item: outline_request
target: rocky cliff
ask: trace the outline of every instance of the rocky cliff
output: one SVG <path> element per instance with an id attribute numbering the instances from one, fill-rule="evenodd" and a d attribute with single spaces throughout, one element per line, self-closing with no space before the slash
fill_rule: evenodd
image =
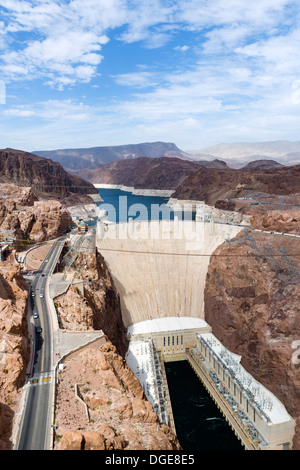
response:
<path id="1" fill-rule="evenodd" d="M 276 210 L 263 213 L 254 213 L 251 218 L 251 226 L 258 229 L 268 231 L 279 232 L 283 232 L 293 234 L 300 235 L 300 209 L 292 207 L 290 210 Z"/>
<path id="2" fill-rule="evenodd" d="M 1 263 L 0 282 L 0 450 L 6 450 L 11 448 L 12 440 L 12 425 L 15 414 L 18 409 L 20 397 L 20 387 L 24 384 L 27 365 L 30 357 L 30 349 L 28 327 L 26 316 L 28 294 L 27 285 L 24 281 L 19 268 L 14 262 L 13 257 L 4 263 Z"/>
<path id="3" fill-rule="evenodd" d="M 63 207 L 59 201 L 54 200 L 42 201 L 38 201 L 31 189 L 32 188 L 21 188 L 10 184 L 0 185 L 0 191 L 2 195 L 0 199 L 0 230 L 14 230 L 16 239 L 15 245 L 19 248 L 26 242 L 31 242 L 36 243 L 55 238 L 63 234 L 70 226 L 72 222 L 72 218 L 68 211 Z"/>
<path id="4" fill-rule="evenodd" d="M 232 351 L 242 356 L 242 365 L 257 379 L 280 399 L 297 423 L 296 435 L 294 441 L 294 449 L 300 449 L 300 383 L 299 379 L 300 365 L 299 353 L 300 339 L 300 274 L 299 239 L 287 236 L 272 235 L 244 230 L 235 239 L 218 247 L 212 256 L 208 271 L 205 292 L 205 319 L 212 326 L 214 334 Z"/>
<path id="5" fill-rule="evenodd" d="M 173 198 L 185 200 L 199 200 L 213 206 L 219 201 L 235 198 L 273 195 L 277 196 L 300 195 L 300 165 L 290 167 L 276 166 L 261 168 L 256 165 L 243 169 L 231 169 L 222 160 L 204 161 L 187 161 L 176 158 L 160 158 L 154 159 L 141 157 L 133 160 L 116 161 L 110 164 L 101 166 L 95 169 L 78 172 L 80 176 L 93 183 L 122 185 L 141 189 L 161 189 L 174 190 Z"/>
<path id="6" fill-rule="evenodd" d="M 213 161 L 198 161 L 196 162 L 183 160 L 178 158 L 169 158 L 165 157 L 157 158 L 149 158 L 142 157 L 132 160 L 122 160 L 116 161 L 110 164 L 104 165 L 92 170 L 81 171 L 76 174 L 93 183 L 100 183 L 130 186 L 139 189 L 174 189 L 181 185 L 190 174 L 197 171 L 202 167 L 215 168 L 226 168 L 226 163 L 217 160 Z"/>
<path id="7" fill-rule="evenodd" d="M 126 338 L 126 330 L 123 324 L 120 305 L 119 295 L 116 289 L 103 257 L 97 250 L 96 254 L 88 253 L 80 253 L 73 264 L 76 275 L 75 280 L 83 280 L 83 293 L 77 286 L 70 287 L 66 293 L 55 298 L 55 303 L 61 328 L 69 330 L 78 330 L 85 331 L 91 329 L 98 330 L 102 329 L 112 343 L 116 346 L 119 353 L 124 356 L 128 347 L 128 342 Z"/>
<path id="8" fill-rule="evenodd" d="M 144 393 L 139 382 L 111 342 L 109 341 L 98 349 L 86 349 L 81 353 L 74 355 L 65 362 L 65 368 L 59 375 L 56 414 L 57 424 L 55 449 L 63 450 L 180 450 L 180 446 L 176 437 L 168 426 L 160 424 L 150 402 L 145 399 Z M 82 402 L 75 399 L 75 384 L 79 384 L 78 388 Z M 88 406 L 88 416 L 84 405 Z"/>
<path id="9" fill-rule="evenodd" d="M 86 195 L 91 194 L 97 194 L 97 190 L 88 182 L 76 176 L 67 173 L 60 164 L 39 156 L 18 150 L 10 149 L 0 150 L 0 183 L 12 183 L 18 186 L 31 187 L 36 196 L 48 199 L 50 198 L 61 200 L 66 205 L 73 205 L 77 203 L 88 203 L 93 201 Z"/>
<path id="10" fill-rule="evenodd" d="M 246 170 L 242 170 L 203 168 L 197 172 L 191 173 L 177 189 L 172 195 L 173 198 L 189 200 L 199 200 L 211 205 L 215 205 L 216 201 L 242 197 L 252 197 L 259 193 L 266 195 L 295 195 L 300 193 L 300 164 L 296 166 L 262 170 L 258 169 Z"/>

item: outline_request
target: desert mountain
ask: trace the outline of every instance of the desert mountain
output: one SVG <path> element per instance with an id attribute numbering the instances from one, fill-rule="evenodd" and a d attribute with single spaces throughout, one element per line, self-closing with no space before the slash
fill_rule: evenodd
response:
<path id="1" fill-rule="evenodd" d="M 140 157 L 157 158 L 163 157 L 174 158 L 178 158 L 189 161 L 203 161 L 210 162 L 216 160 L 225 160 L 228 166 L 232 168 L 241 168 L 250 162 L 260 160 L 275 160 L 280 164 L 288 166 L 300 164 L 300 142 L 282 141 L 271 141 L 269 142 L 256 142 L 252 143 L 246 142 L 222 143 L 208 147 L 203 149 L 182 151 L 174 143 L 162 142 L 153 142 L 123 145 L 109 146 L 103 146 L 88 148 L 81 148 L 49 150 L 39 150 L 32 152 L 39 156 L 51 159 L 61 164 L 65 170 L 74 173 L 79 170 L 94 169 L 102 165 L 105 165 L 117 160 L 135 159 Z"/>
<path id="2" fill-rule="evenodd" d="M 217 160 L 210 162 L 201 161 L 193 162 L 177 158 L 170 158 L 166 157 L 158 158 L 153 158 L 141 157 L 136 159 L 124 160 L 117 160 L 109 164 L 101 166 L 95 169 L 82 171 L 76 173 L 80 176 L 93 183 L 98 183 L 122 185 L 145 189 L 173 189 L 182 184 L 189 175 L 203 167 L 223 169 L 227 167 L 225 162 Z"/>
<path id="3" fill-rule="evenodd" d="M 90 198 L 86 195 L 97 193 L 93 185 L 77 176 L 72 175 L 66 172 L 60 164 L 33 154 L 13 149 L 0 150 L 0 183 L 12 183 L 18 186 L 31 187 L 35 194 L 39 197 L 47 199 L 54 199 L 63 200 L 64 204 L 71 205 L 75 202 L 90 202 Z"/>
<path id="4" fill-rule="evenodd" d="M 283 167 L 283 165 L 273 160 L 269 160 L 267 159 L 265 160 L 257 160 L 250 162 L 242 168 L 246 170 L 249 169 L 277 169 Z"/>
<path id="5" fill-rule="evenodd" d="M 177 188 L 172 197 L 179 199 L 204 201 L 208 204 L 215 205 L 216 201 L 233 198 L 248 197 L 252 197 L 258 194 L 283 196 L 284 195 L 299 195 L 300 191 L 300 165 L 289 167 L 284 167 L 277 169 L 213 169 L 203 168 L 196 172 L 191 173 L 187 179 Z"/>
<path id="6" fill-rule="evenodd" d="M 218 158 L 226 161 L 229 166 L 233 168 L 239 168 L 244 167 L 248 162 L 259 160 L 266 160 L 275 159 L 277 162 L 288 166 L 300 164 L 300 141 L 296 142 L 286 141 L 270 141 L 268 142 L 256 142 L 252 143 L 248 142 L 222 143 L 198 150 L 188 150 L 187 153 L 196 159 L 202 158 L 203 154 L 214 156 L 211 158 Z"/>
<path id="7" fill-rule="evenodd" d="M 105 164 L 111 163 L 116 160 L 132 159 L 140 157 L 145 157 L 154 158 L 163 157 L 180 158 L 185 160 L 194 161 L 193 157 L 180 150 L 174 143 L 155 142 L 151 143 L 145 143 L 114 146 L 104 146 L 91 148 L 73 149 L 64 149 L 49 151 L 35 151 L 34 154 L 48 158 L 60 163 L 67 171 L 73 171 L 87 169 L 93 169 Z"/>

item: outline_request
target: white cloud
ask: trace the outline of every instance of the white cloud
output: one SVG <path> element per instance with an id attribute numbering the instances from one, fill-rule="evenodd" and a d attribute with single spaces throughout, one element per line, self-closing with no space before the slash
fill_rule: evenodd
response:
<path id="1" fill-rule="evenodd" d="M 175 1 L 151 0 L 146 1 L 140 0 L 74 0 L 67 2 L 34 0 L 0 0 L 3 15 L 0 39 L 6 37 L 6 48 L 0 59 L 3 63 L 3 69 L 7 79 L 34 79 L 38 77 L 51 78 L 48 82 L 62 87 L 65 83 L 88 82 L 96 74 L 103 57 L 103 47 L 109 40 L 109 34 L 115 28 L 124 26 L 118 38 L 126 43 L 143 42 L 145 47 L 156 48 L 166 44 L 176 33 L 186 30 L 202 32 L 202 51 L 206 54 L 230 52 L 243 53 L 237 47 L 245 47 L 243 54 L 254 45 L 249 44 L 249 39 L 262 33 L 271 34 L 272 29 L 277 30 L 282 24 L 283 28 L 293 20 L 286 10 L 290 6 L 298 7 L 296 2 L 289 0 L 262 0 L 249 4 L 242 0 L 216 0 L 209 2 L 202 0 L 179 0 Z M 22 43 L 14 41 L 14 34 L 24 31 L 34 35 Z M 188 51 L 188 45 L 174 47 L 179 51 Z M 82 69 L 84 65 L 90 67 Z"/>
<path id="2" fill-rule="evenodd" d="M 3 71 L 6 80 L 46 78 L 50 78 L 49 83 L 55 83 L 59 86 L 81 82 L 88 82 L 97 73 L 97 69 L 103 57 L 100 52 L 109 39 L 105 33 L 106 29 L 120 25 L 125 20 L 121 0 L 90 0 L 83 2 L 76 0 L 67 3 L 52 1 L 47 2 L 39 1 L 35 2 L 23 1 L 1 0 L 0 6 L 4 7 L 3 15 L 6 37 L 6 49 L 0 57 L 3 64 Z M 16 33 L 31 33 L 26 41 L 15 41 Z"/>
<path id="3" fill-rule="evenodd" d="M 190 49 L 190 47 L 186 45 L 182 45 L 184 46 L 177 46 L 173 49 L 175 50 L 179 50 L 178 51 L 184 52 Z"/>
<path id="4" fill-rule="evenodd" d="M 91 119 L 93 111 L 90 107 L 74 100 L 47 100 L 49 101 L 39 102 L 32 105 L 28 105 L 14 106 L 6 109 L 1 113 L 5 116 L 10 117 L 33 117 L 37 119 L 41 119 L 48 122 L 57 122 L 61 123 L 63 121 L 85 121 Z"/>
<path id="5" fill-rule="evenodd" d="M 16 108 L 6 109 L 3 113 L 4 116 L 17 117 L 31 117 L 35 116 L 35 112 L 25 108 L 19 107 L 20 108 Z"/>
<path id="6" fill-rule="evenodd" d="M 0 0 L 0 43 L 4 51 L 0 58 L 2 75 L 1 79 L 9 81 L 42 79 L 45 84 L 62 90 L 80 83 L 88 83 L 101 72 L 103 62 L 117 40 L 122 42 L 123 50 L 135 43 L 144 48 L 156 48 L 157 58 L 150 69 L 147 63 L 137 72 L 138 64 L 134 64 L 127 73 L 112 72 L 110 76 L 114 81 L 114 101 L 109 102 L 101 83 L 98 89 L 102 107 L 88 106 L 73 100 L 44 100 L 31 106 L 11 107 L 5 111 L 6 119 L 36 117 L 46 123 L 48 135 L 58 129 L 60 134 L 71 135 L 71 124 L 78 131 L 80 123 L 86 124 L 81 129 L 85 136 L 101 135 L 114 136 L 116 124 L 119 136 L 123 127 L 123 141 L 136 136 L 156 136 L 186 140 L 188 133 L 196 140 L 197 134 L 220 140 L 227 136 L 252 134 L 262 136 L 268 132 L 295 132 L 299 109 L 300 5 L 297 0 L 264 0 L 248 3 L 243 0 L 90 0 L 33 0 Z M 169 43 L 170 55 L 160 56 L 158 48 Z M 124 99 L 125 89 L 119 99 L 116 85 L 128 87 L 128 95 Z M 164 68 L 163 56 L 171 59 Z M 174 67 L 170 73 L 172 55 Z M 141 63 L 141 54 L 137 60 Z"/>
<path id="7" fill-rule="evenodd" d="M 116 83 L 122 86 L 128 86 L 136 88 L 146 88 L 156 86 L 158 85 L 158 77 L 156 73 L 144 71 L 136 72 L 124 74 L 117 75 L 113 77 Z"/>

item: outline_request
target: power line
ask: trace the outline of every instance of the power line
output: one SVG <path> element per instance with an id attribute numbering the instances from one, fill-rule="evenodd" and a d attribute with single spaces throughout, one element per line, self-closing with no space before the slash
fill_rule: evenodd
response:
<path id="1" fill-rule="evenodd" d="M 160 252 L 150 251 L 128 250 L 119 249 L 101 248 L 97 247 L 99 251 L 107 251 L 120 253 L 141 254 L 167 255 L 168 256 L 188 256 L 211 257 L 249 257 L 253 257 L 258 258 L 256 257 L 267 258 L 273 258 L 289 256 L 300 256 L 300 252 L 293 254 L 288 253 L 275 255 L 267 255 L 247 254 L 242 255 L 232 254 L 220 254 L 194 253 L 184 252 L 180 253 L 172 252 Z"/>
<path id="2" fill-rule="evenodd" d="M 119 253 L 142 254 L 166 255 L 169 256 L 202 256 L 215 257 L 219 256 L 226 257 L 237 257 L 235 256 L 244 257 L 252 257 L 273 258 L 277 258 L 289 256 L 300 256 L 300 252 L 298 253 L 291 253 L 287 252 L 276 254 L 259 254 L 251 253 L 240 255 L 235 253 L 231 254 L 220 254 L 194 253 L 190 253 L 191 250 L 184 252 L 171 252 L 157 251 L 135 250 L 131 250 L 112 248 L 104 248 L 97 247 L 99 251 L 107 251 Z M 33 244 L 28 243 L 28 247 L 32 247 L 36 246 L 38 248 L 44 245 L 53 246 L 56 242 L 56 240 L 50 241 L 45 241 L 37 242 Z M 15 241 L 20 242 L 28 242 L 28 239 L 21 239 L 16 238 Z M 189 243 L 188 241 L 185 243 Z M 300 244 L 300 238 L 299 241 Z"/>

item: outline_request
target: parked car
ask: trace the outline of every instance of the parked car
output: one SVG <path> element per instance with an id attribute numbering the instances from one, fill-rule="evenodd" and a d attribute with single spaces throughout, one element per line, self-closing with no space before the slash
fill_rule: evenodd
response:
<path id="1" fill-rule="evenodd" d="M 36 312 L 35 311 L 33 315 L 34 319 L 38 319 L 39 317 L 38 313 Z"/>

